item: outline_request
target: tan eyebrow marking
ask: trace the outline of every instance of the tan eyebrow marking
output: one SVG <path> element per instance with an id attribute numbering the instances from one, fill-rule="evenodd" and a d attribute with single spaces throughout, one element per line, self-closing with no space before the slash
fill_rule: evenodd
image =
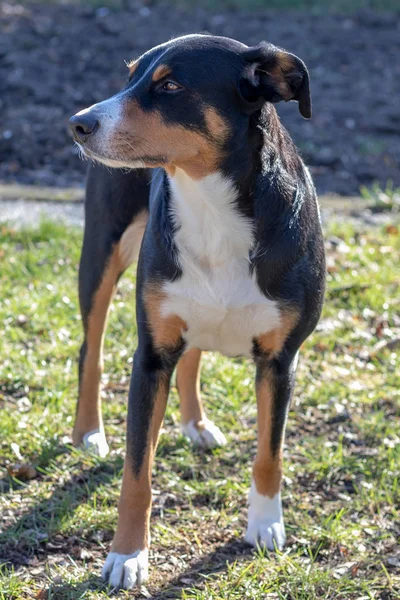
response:
<path id="1" fill-rule="evenodd" d="M 130 77 L 132 77 L 137 68 L 139 64 L 139 59 L 135 59 L 135 60 L 130 61 L 127 63 L 126 63 L 129 70 Z"/>
<path id="2" fill-rule="evenodd" d="M 155 70 L 153 74 L 152 79 L 154 82 L 158 81 L 171 73 L 171 70 L 169 66 L 164 64 L 160 64 Z"/>

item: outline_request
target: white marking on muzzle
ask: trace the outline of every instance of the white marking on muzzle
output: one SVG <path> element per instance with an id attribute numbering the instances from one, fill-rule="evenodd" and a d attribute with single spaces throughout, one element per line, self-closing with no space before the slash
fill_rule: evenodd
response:
<path id="1" fill-rule="evenodd" d="M 130 159 L 124 159 L 123 153 L 118 153 L 114 152 L 113 148 L 115 144 L 113 138 L 118 130 L 122 117 L 125 97 L 125 93 L 122 92 L 106 100 L 91 106 L 78 112 L 77 116 L 83 115 L 91 111 L 95 112 L 93 116 L 98 120 L 98 128 L 91 138 L 84 144 L 77 144 L 84 155 L 107 166 L 114 168 L 144 168 L 145 164 L 140 160 Z"/>

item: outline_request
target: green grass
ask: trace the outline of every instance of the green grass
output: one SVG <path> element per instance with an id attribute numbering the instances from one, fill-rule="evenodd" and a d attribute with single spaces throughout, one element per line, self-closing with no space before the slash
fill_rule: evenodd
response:
<path id="1" fill-rule="evenodd" d="M 400 213 L 400 188 L 393 188 L 393 181 L 389 181 L 384 190 L 376 183 L 372 188 L 362 187 L 361 189 L 361 193 L 363 197 L 368 203 L 372 210 L 379 212 L 388 211 L 394 213 Z"/>
<path id="2" fill-rule="evenodd" d="M 240 542 L 245 527 L 246 499 L 256 442 L 256 413 L 253 386 L 254 367 L 248 360 L 231 360 L 209 353 L 203 358 L 202 391 L 210 415 L 228 436 L 228 447 L 209 453 L 194 451 L 180 433 L 177 394 L 173 388 L 155 465 L 153 487 L 155 491 L 152 524 L 151 576 L 146 593 L 156 598 L 211 600 L 268 598 L 293 600 L 382 599 L 400 598 L 399 553 L 396 537 L 399 533 L 400 385 L 400 359 L 393 340 L 400 338 L 400 234 L 393 215 L 393 225 L 369 230 L 355 221 L 330 224 L 326 234 L 328 257 L 328 291 L 323 317 L 318 329 L 304 346 L 298 373 L 298 384 L 289 417 L 283 497 L 289 544 L 280 556 L 259 556 Z M 1 472 L 0 600 L 71 600 L 107 598 L 98 574 L 114 531 L 124 443 L 127 388 L 135 344 L 134 295 L 135 281 L 133 269 L 121 282 L 110 320 L 105 346 L 104 411 L 111 456 L 103 461 L 72 449 L 69 443 L 77 391 L 76 359 L 81 338 L 76 287 L 81 231 L 44 223 L 39 229 L 19 231 L 0 229 L 0 320 L 3 332 L 0 341 L 0 456 Z M 28 483 L 9 476 L 6 468 L 22 459 L 36 468 L 38 476 Z"/>

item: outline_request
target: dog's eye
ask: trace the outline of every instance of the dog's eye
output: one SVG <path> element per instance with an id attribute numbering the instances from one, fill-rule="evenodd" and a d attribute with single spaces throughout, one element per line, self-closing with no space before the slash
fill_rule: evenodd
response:
<path id="1" fill-rule="evenodd" d="M 178 90 L 182 88 L 179 85 L 172 81 L 165 81 L 162 86 L 162 90 L 169 92 L 173 92 Z"/>

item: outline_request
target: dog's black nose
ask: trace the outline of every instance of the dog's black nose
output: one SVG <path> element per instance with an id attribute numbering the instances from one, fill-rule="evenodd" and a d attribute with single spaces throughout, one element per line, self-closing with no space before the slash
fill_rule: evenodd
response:
<path id="1" fill-rule="evenodd" d="M 91 134 L 95 131 L 98 126 L 98 122 L 95 116 L 88 111 L 88 112 L 81 114 L 77 114 L 70 118 L 69 123 L 73 136 L 76 141 L 80 143 L 84 143 Z"/>

